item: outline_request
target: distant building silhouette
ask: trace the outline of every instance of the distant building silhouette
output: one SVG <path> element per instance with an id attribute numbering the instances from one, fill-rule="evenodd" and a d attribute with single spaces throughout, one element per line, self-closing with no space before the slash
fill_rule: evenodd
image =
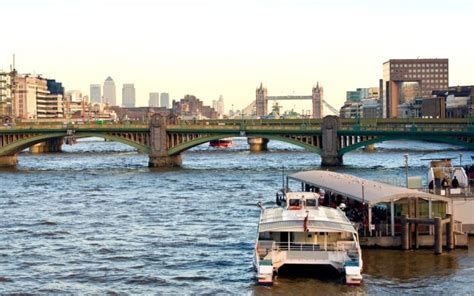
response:
<path id="1" fill-rule="evenodd" d="M 101 93 L 101 85 L 99 84 L 91 84 L 90 87 L 90 99 L 91 103 L 100 103 L 102 102 Z"/>
<path id="2" fill-rule="evenodd" d="M 151 107 L 158 107 L 160 106 L 160 102 L 159 93 L 157 92 L 153 92 L 149 93 L 149 101 L 148 106 Z"/>
<path id="3" fill-rule="evenodd" d="M 123 84 L 122 93 L 122 106 L 125 107 L 135 107 L 136 102 L 135 89 L 134 84 L 130 83 L 126 84 Z"/>
<path id="4" fill-rule="evenodd" d="M 170 102 L 169 94 L 164 92 L 165 93 L 161 93 L 160 98 L 160 107 L 162 107 L 169 108 Z"/>
<path id="5" fill-rule="evenodd" d="M 115 84 L 112 78 L 110 76 L 105 80 L 103 88 L 103 99 L 102 103 L 107 104 L 110 106 L 116 106 L 116 89 Z"/>
<path id="6" fill-rule="evenodd" d="M 195 118 L 204 117 L 213 119 L 218 118 L 218 114 L 212 107 L 208 106 L 204 106 L 202 101 L 192 95 L 187 95 L 178 102 L 173 100 L 173 104 L 172 108 L 174 112 L 184 117 L 193 117 Z"/>

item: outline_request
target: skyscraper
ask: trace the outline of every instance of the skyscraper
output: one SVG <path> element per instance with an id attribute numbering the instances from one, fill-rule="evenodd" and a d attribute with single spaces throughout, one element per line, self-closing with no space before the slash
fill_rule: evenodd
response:
<path id="1" fill-rule="evenodd" d="M 122 90 L 122 106 L 125 107 L 135 107 L 135 89 L 134 84 L 128 83 L 129 84 L 124 84 Z"/>
<path id="2" fill-rule="evenodd" d="M 170 103 L 169 94 L 167 93 L 161 93 L 160 98 L 160 107 L 170 108 L 169 107 Z"/>
<path id="3" fill-rule="evenodd" d="M 112 78 L 110 76 L 105 80 L 103 88 L 103 99 L 102 103 L 107 104 L 110 106 L 116 106 L 116 91 L 115 84 Z"/>
<path id="4" fill-rule="evenodd" d="M 149 107 L 158 107 L 160 106 L 159 97 L 159 93 L 157 92 L 153 92 L 149 93 Z"/>
<path id="5" fill-rule="evenodd" d="M 101 85 L 99 84 L 91 84 L 90 87 L 90 99 L 91 103 L 101 103 Z"/>
<path id="6" fill-rule="evenodd" d="M 224 100 L 222 95 L 220 95 L 218 100 L 217 103 L 217 107 L 216 111 L 221 115 L 225 114 L 224 113 Z"/>

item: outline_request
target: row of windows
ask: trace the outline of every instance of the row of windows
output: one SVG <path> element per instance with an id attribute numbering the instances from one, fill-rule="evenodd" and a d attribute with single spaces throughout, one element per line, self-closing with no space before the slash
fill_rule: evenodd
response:
<path id="1" fill-rule="evenodd" d="M 440 85 L 434 84 L 427 84 L 423 86 L 427 90 L 424 92 L 431 92 L 431 90 L 435 90 L 435 89 L 437 90 L 447 88 L 447 85 L 443 85 L 439 84 Z"/>
<path id="2" fill-rule="evenodd" d="M 447 78 L 447 75 L 441 75 L 435 74 L 437 75 L 430 74 L 426 75 L 422 74 L 406 74 L 405 73 L 404 78 Z"/>
<path id="3" fill-rule="evenodd" d="M 392 64 L 394 68 L 404 68 L 402 67 L 409 68 L 416 67 L 420 68 L 431 67 L 431 68 L 435 67 L 448 68 L 448 64 L 437 64 L 439 63 L 432 64 L 428 64 L 422 63 L 424 64 Z"/>
<path id="4" fill-rule="evenodd" d="M 448 70 L 446 69 L 408 69 L 408 73 L 436 73 L 440 72 L 445 73 L 448 73 Z M 406 70 L 392 69 L 391 69 L 390 73 L 406 73 Z M 448 74 L 444 74 L 446 75 Z"/>
<path id="5" fill-rule="evenodd" d="M 447 83 L 447 80 L 422 80 L 422 83 Z"/>
<path id="6" fill-rule="evenodd" d="M 417 73 L 422 72 L 442 72 L 446 73 L 448 72 L 447 69 L 415 69 L 411 70 L 413 69 L 408 69 L 409 74 L 410 73 L 412 72 L 414 73 L 419 72 Z"/>

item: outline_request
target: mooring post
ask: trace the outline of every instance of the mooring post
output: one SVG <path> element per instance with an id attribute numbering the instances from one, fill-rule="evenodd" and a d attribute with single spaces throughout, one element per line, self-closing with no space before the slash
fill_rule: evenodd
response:
<path id="1" fill-rule="evenodd" d="M 446 249 L 450 250 L 454 249 L 454 220 L 452 215 L 450 214 L 446 214 L 447 218 L 449 218 L 449 222 L 446 223 Z"/>
<path id="2" fill-rule="evenodd" d="M 410 249 L 409 240 L 410 233 L 409 222 L 407 221 L 407 217 L 406 215 L 402 215 L 401 218 L 401 240 L 402 250 L 408 250 Z"/>
<path id="3" fill-rule="evenodd" d="M 440 217 L 435 217 L 434 220 L 434 253 L 437 255 L 442 254 L 442 221 Z"/>

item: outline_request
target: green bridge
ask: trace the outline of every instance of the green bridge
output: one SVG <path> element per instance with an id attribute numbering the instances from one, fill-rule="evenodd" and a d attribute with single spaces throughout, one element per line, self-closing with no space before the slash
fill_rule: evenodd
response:
<path id="1" fill-rule="evenodd" d="M 344 154 L 358 148 L 389 140 L 423 140 L 448 143 L 474 149 L 474 127 L 469 119 L 341 119 L 335 116 L 328 116 L 323 119 L 236 120 L 180 120 L 174 115 L 163 116 L 156 113 L 148 123 L 97 124 L 93 123 L 75 124 L 52 123 L 22 124 L 0 127 L 0 166 L 16 166 L 18 153 L 27 148 L 34 149 L 38 152 L 59 151 L 62 143 L 73 143 L 77 138 L 98 137 L 123 143 L 149 155 L 149 165 L 154 168 L 181 165 L 181 152 L 210 141 L 230 137 L 247 137 L 251 150 L 265 150 L 268 140 L 276 140 L 293 144 L 320 155 L 322 165 L 342 165 Z"/>

